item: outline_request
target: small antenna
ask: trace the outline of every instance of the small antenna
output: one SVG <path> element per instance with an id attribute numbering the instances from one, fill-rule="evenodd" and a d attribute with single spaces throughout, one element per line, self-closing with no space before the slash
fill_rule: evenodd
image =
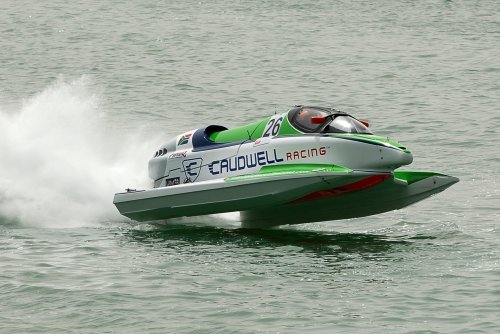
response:
<path id="1" fill-rule="evenodd" d="M 251 137 L 262 123 L 268 119 L 263 119 L 254 129 L 254 131 L 253 129 L 251 136 L 249 133 L 249 140 L 251 140 Z M 247 132 L 248 134 L 248 129 Z"/>

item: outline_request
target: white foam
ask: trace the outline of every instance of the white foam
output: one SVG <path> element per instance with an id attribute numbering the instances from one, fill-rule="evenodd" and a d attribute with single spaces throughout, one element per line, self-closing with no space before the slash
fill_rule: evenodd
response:
<path id="1" fill-rule="evenodd" d="M 200 216 L 172 218 L 168 220 L 168 223 L 179 224 L 208 225 L 218 227 L 225 227 L 223 228 L 232 227 L 240 227 L 241 225 L 239 212 L 226 212 L 228 213 L 223 213 L 207 215 Z"/>
<path id="2" fill-rule="evenodd" d="M 29 225 L 57 227 L 70 227 L 94 225 L 104 221 L 121 219 L 112 202 L 113 194 L 129 186 L 140 188 L 149 187 L 147 173 L 147 162 L 161 141 L 157 136 L 119 133 L 108 127 L 101 105 L 99 96 L 92 92 L 92 82 L 87 78 L 83 77 L 72 82 L 59 80 L 28 100 L 17 110 L 9 113 L 0 106 L 0 216 Z"/>

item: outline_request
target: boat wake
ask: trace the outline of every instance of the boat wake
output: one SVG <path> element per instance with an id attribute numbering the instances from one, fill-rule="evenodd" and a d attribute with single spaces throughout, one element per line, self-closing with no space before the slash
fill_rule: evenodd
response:
<path id="1" fill-rule="evenodd" d="M 51 227 L 71 227 L 95 225 L 107 221 L 114 220 L 123 221 L 111 202 L 113 194 L 129 186 L 135 186 L 139 188 L 149 187 L 147 175 L 144 166 L 147 162 L 152 147 L 156 147 L 159 141 L 156 136 L 124 133 L 112 128 L 109 124 L 112 124 L 103 111 L 102 100 L 93 90 L 92 83 L 87 77 L 83 77 L 70 83 L 60 79 L 36 95 L 23 102 L 21 107 L 8 110 L 0 104 L 0 221 L 9 224 L 13 222 L 24 225 Z"/>

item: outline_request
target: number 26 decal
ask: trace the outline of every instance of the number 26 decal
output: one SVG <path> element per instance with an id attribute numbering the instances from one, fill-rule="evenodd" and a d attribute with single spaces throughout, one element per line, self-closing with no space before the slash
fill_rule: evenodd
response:
<path id="1" fill-rule="evenodd" d="M 267 124 L 264 132 L 262 136 L 262 137 L 277 136 L 279 132 L 283 119 L 282 115 L 277 117 L 275 116 L 269 120 Z"/>

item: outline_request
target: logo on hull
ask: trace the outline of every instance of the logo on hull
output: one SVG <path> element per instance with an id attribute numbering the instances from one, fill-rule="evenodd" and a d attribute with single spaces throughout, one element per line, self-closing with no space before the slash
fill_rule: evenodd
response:
<path id="1" fill-rule="evenodd" d="M 258 166 L 263 166 L 281 162 L 285 160 L 279 157 L 275 149 L 272 151 L 261 151 L 254 153 L 243 155 L 241 155 L 211 162 L 208 166 L 209 172 L 214 175 L 236 171 L 241 170 L 248 168 L 252 168 Z"/>
<path id="2" fill-rule="evenodd" d="M 186 157 L 187 153 L 187 151 L 179 151 L 181 152 L 177 152 L 170 154 L 168 158 L 171 159 L 179 158 L 184 157 Z"/>
<path id="3" fill-rule="evenodd" d="M 178 145 L 183 145 L 188 143 L 189 141 L 189 139 L 192 135 L 192 133 L 189 133 L 182 135 L 178 142 Z"/>
<path id="4" fill-rule="evenodd" d="M 326 155 L 327 151 L 327 147 L 322 146 L 324 147 L 314 148 L 304 149 L 296 151 L 288 152 L 286 154 L 286 160 L 289 161 L 289 160 L 304 159 L 320 156 L 322 156 Z"/>
<path id="5" fill-rule="evenodd" d="M 198 177 L 200 173 L 202 164 L 202 158 L 193 158 L 195 159 L 184 160 L 182 163 L 186 177 L 186 181 L 189 182 L 194 182 Z"/>

